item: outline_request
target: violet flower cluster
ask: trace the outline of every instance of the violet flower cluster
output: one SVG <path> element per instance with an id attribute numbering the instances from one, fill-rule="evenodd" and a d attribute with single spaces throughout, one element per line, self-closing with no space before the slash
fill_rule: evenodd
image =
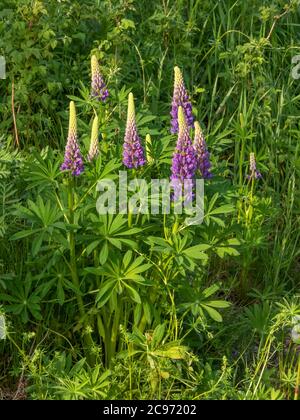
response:
<path id="1" fill-rule="evenodd" d="M 92 88 L 91 92 L 91 96 L 99 101 L 105 102 L 109 95 L 109 93 L 100 70 L 99 64 L 97 59 L 95 55 L 93 55 L 91 59 L 91 67 L 92 77 L 91 88 Z"/>
<path id="2" fill-rule="evenodd" d="M 78 143 L 77 134 L 77 130 L 76 111 L 74 102 L 73 101 L 70 103 L 70 107 L 69 128 L 68 137 L 66 146 L 65 151 L 64 161 L 60 168 L 63 172 L 68 170 L 71 171 L 73 176 L 78 176 L 84 171 L 84 167 L 83 160 Z"/>
<path id="3" fill-rule="evenodd" d="M 197 160 L 194 148 L 190 137 L 189 130 L 185 116 L 183 108 L 179 105 L 178 112 L 178 123 L 179 127 L 178 138 L 174 154 L 173 155 L 171 171 L 171 179 L 172 183 L 175 188 L 175 192 L 174 199 L 176 200 L 181 191 L 185 181 L 194 179 L 197 166 Z M 191 195 L 188 199 L 192 199 Z"/>
<path id="4" fill-rule="evenodd" d="M 192 107 L 188 93 L 185 86 L 182 74 L 179 68 L 176 66 L 174 70 L 175 74 L 174 89 L 173 96 L 171 114 L 172 118 L 171 123 L 171 133 L 174 134 L 178 133 L 179 128 L 178 123 L 178 108 L 182 107 L 184 111 L 187 124 L 189 128 L 194 128 L 194 119 L 192 113 Z"/>
<path id="5" fill-rule="evenodd" d="M 251 152 L 253 153 L 250 153 L 250 175 L 247 176 L 248 180 L 259 179 L 263 178 L 262 177 L 262 174 L 257 170 L 257 166 L 256 162 L 255 153 Z"/>
<path id="6" fill-rule="evenodd" d="M 203 132 L 198 122 L 195 122 L 195 134 L 194 141 L 193 145 L 196 153 L 198 170 L 199 169 L 201 173 L 201 174 L 204 179 L 211 179 L 213 175 L 212 174 L 210 170 L 211 166 L 210 158 L 210 154 L 208 151 L 206 142 L 204 137 Z"/>
<path id="7" fill-rule="evenodd" d="M 131 92 L 128 99 L 128 110 L 127 123 L 124 141 L 123 148 L 123 163 L 127 168 L 131 169 L 140 167 L 145 165 L 146 163 L 145 153 L 139 136 L 137 131 L 135 111 L 134 98 Z"/>

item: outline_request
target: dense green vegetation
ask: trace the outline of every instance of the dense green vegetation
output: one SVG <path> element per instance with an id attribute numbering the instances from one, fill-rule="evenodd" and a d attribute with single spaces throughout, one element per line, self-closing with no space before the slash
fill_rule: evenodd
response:
<path id="1" fill-rule="evenodd" d="M 0 399 L 290 399 L 299 399 L 300 373 L 299 291 L 300 279 L 299 105 L 300 81 L 292 75 L 294 57 L 300 54 L 300 1 L 184 0 L 60 0 L 2 0 L 0 7 L 0 55 L 5 56 L 7 77 L 0 84 Z M 205 216 L 202 225 L 185 226 L 183 215 L 98 215 L 96 183 L 102 179 L 117 180 L 119 171 L 123 171 L 122 154 L 129 92 L 134 93 L 138 130 L 144 144 L 147 133 L 152 136 L 148 146 L 148 164 L 137 170 L 128 170 L 128 178 L 158 179 L 168 178 L 177 136 L 170 134 L 170 116 L 175 66 L 180 67 L 191 98 L 195 118 L 202 126 L 212 161 L 213 179 L 205 181 Z M 84 157 L 88 154 L 94 115 L 99 117 L 99 156 L 92 161 L 84 160 L 85 170 L 78 178 L 61 171 L 67 137 L 70 100 L 76 104 L 79 144 Z M 98 58 L 110 95 L 105 104 L 90 97 L 90 58 L 94 55 Z M 250 178 L 250 153 L 254 153 L 261 179 Z"/>

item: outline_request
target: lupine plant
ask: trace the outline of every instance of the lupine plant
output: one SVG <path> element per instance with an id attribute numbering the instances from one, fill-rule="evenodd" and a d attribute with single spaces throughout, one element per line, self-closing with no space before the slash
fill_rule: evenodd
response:
<path id="1" fill-rule="evenodd" d="M 80 136 L 74 101 L 70 102 L 69 130 L 63 163 L 59 167 L 50 152 L 35 162 L 36 184 L 42 193 L 37 203 L 28 200 L 28 209 L 20 208 L 17 213 L 19 217 L 24 219 L 24 229 L 14 235 L 13 239 L 31 237 L 34 255 L 48 261 L 42 272 L 48 279 L 46 284 L 37 285 L 32 303 L 31 313 L 35 315 L 42 309 L 40 300 L 52 295 L 53 305 L 66 305 L 75 298 L 76 306 L 70 305 L 70 316 L 74 323 L 73 332 L 81 337 L 82 351 L 91 366 L 102 360 L 109 367 L 117 354 L 125 349 L 124 334 L 134 330 L 140 337 L 162 324 L 166 316 L 168 321 L 162 330 L 164 338 L 160 338 L 160 351 L 167 357 L 180 360 L 184 359 L 185 352 L 179 339 L 179 317 L 182 312 L 177 309 L 177 299 L 184 309 L 184 318 L 192 311 L 202 322 L 208 315 L 218 322 L 222 319 L 216 308 L 227 308 L 228 303 L 209 299 L 219 288 L 201 291 L 200 279 L 208 260 L 208 252 L 218 252 L 225 244 L 214 244 L 205 233 L 205 226 L 187 229 L 184 223 L 184 215 L 149 215 L 116 214 L 98 214 L 96 209 L 97 193 L 97 182 L 104 178 L 116 179 L 119 168 L 128 168 L 130 180 L 135 177 L 138 169 L 145 168 L 146 180 L 151 169 L 160 177 L 166 176 L 172 180 L 182 182 L 186 179 L 194 181 L 198 167 L 203 168 L 203 158 L 208 159 L 204 143 L 199 142 L 193 147 L 189 126 L 191 122 L 190 105 L 180 101 L 177 108 L 178 136 L 169 155 L 169 165 L 156 166 L 157 155 L 151 156 L 154 140 L 146 135 L 145 143 L 139 135 L 133 94 L 129 92 L 127 116 L 122 156 L 114 154 L 115 146 L 105 156 L 99 136 L 99 120 L 97 115 L 93 118 L 91 140 L 86 154 L 84 143 L 79 141 Z M 96 59 L 92 57 L 92 86 L 96 100 L 95 91 L 105 89 L 105 95 L 100 98 L 103 103 L 107 91 L 103 84 Z M 193 283 L 199 290 L 200 303 L 192 302 L 188 296 L 189 284 L 186 278 L 190 275 L 194 278 Z M 214 215 L 233 211 L 228 207 L 212 210 L 218 198 L 214 196 L 206 222 Z M 175 89 L 186 99 L 179 70 L 176 69 Z M 41 274 L 37 271 L 31 274 L 38 282 Z M 135 354 L 135 345 L 132 341 L 130 354 Z M 204 152 L 204 156 L 198 154 L 198 143 Z M 91 101 L 93 115 L 97 111 Z M 32 285 L 33 278 L 27 282 Z M 198 134 L 196 125 L 196 140 Z"/>

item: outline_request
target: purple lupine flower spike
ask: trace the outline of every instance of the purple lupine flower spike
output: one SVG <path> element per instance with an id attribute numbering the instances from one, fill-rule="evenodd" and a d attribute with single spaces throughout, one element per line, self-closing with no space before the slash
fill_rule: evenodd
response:
<path id="1" fill-rule="evenodd" d="M 194 119 L 192 113 L 192 107 L 188 93 L 185 86 L 182 74 L 179 68 L 175 66 L 174 70 L 175 76 L 173 97 L 171 114 L 172 118 L 171 123 L 171 133 L 173 134 L 178 133 L 178 109 L 180 105 L 184 109 L 187 125 L 190 129 L 194 127 Z"/>
<path id="2" fill-rule="evenodd" d="M 195 151 L 193 147 L 189 132 L 189 128 L 187 124 L 183 108 L 179 105 L 178 112 L 178 123 L 179 127 L 178 138 L 174 154 L 173 153 L 171 172 L 172 170 L 171 179 L 172 183 L 175 188 L 175 194 L 174 199 L 177 200 L 176 194 L 181 191 L 185 181 L 194 179 L 197 166 L 197 161 Z M 188 197 L 189 200 L 193 197 Z"/>
<path id="3" fill-rule="evenodd" d="M 250 153 L 250 175 L 249 175 L 246 177 L 250 180 L 255 179 L 261 179 L 262 177 L 262 175 L 257 169 L 255 154 L 256 153 L 252 153 L 254 152 Z"/>
<path id="4" fill-rule="evenodd" d="M 66 146 L 65 151 L 64 161 L 60 169 L 63 171 L 70 170 L 73 176 L 79 176 L 84 170 L 83 159 L 79 148 L 77 136 L 77 130 L 76 111 L 74 102 L 72 101 L 70 104 L 69 130 L 68 134 L 68 138 Z"/>
<path id="5" fill-rule="evenodd" d="M 99 145 L 98 147 L 99 139 L 98 141 L 99 133 L 99 123 L 98 116 L 95 116 L 93 123 L 92 130 L 91 140 L 90 145 L 88 156 L 88 160 L 91 161 L 96 158 L 99 154 Z"/>
<path id="6" fill-rule="evenodd" d="M 123 163 L 128 169 L 137 168 L 146 164 L 146 160 L 144 150 L 142 146 L 140 138 L 137 131 L 135 112 L 134 98 L 131 92 L 128 99 L 128 110 L 127 123 L 124 141 L 123 150 Z"/>
<path id="7" fill-rule="evenodd" d="M 199 171 L 200 169 L 201 174 L 204 179 L 209 179 L 213 176 L 210 170 L 211 166 L 210 158 L 210 154 L 208 151 L 206 142 L 204 137 L 203 132 L 198 122 L 195 122 L 195 134 L 193 146 L 195 150 L 197 159 L 197 164 Z"/>
<path id="8" fill-rule="evenodd" d="M 91 88 L 92 88 L 91 92 L 91 96 L 99 101 L 105 102 L 109 95 L 107 88 L 102 75 L 100 71 L 100 69 L 98 61 L 95 55 L 94 54 L 91 58 L 91 63 L 92 79 Z"/>

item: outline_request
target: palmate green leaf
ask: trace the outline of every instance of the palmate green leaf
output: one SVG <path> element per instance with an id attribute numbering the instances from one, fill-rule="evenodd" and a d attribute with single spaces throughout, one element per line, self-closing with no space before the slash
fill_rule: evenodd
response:
<path id="1" fill-rule="evenodd" d="M 92 242 L 86 247 L 86 254 L 89 255 L 96 249 L 101 242 L 101 240 L 97 240 Z"/>
<path id="2" fill-rule="evenodd" d="M 206 304 L 207 305 L 211 307 L 216 308 L 225 309 L 230 307 L 231 305 L 231 303 L 226 301 L 221 301 L 222 300 L 218 301 L 207 301 Z"/>
<path id="3" fill-rule="evenodd" d="M 210 245 L 202 244 L 185 249 L 183 252 L 184 255 L 190 258 L 195 259 L 202 259 L 207 260 L 208 258 L 208 256 L 203 252 L 210 248 Z"/>
<path id="4" fill-rule="evenodd" d="M 62 248 L 66 250 L 69 249 L 69 243 L 67 239 L 66 235 L 62 234 L 59 232 L 55 232 L 51 235 L 50 235 L 52 240 L 58 244 L 59 244 L 63 247 Z"/>
<path id="5" fill-rule="evenodd" d="M 221 287 L 217 284 L 215 284 L 211 286 L 203 291 L 202 294 L 204 298 L 207 298 L 211 296 L 217 292 L 220 288 Z"/>
<path id="6" fill-rule="evenodd" d="M 99 309 L 104 306 L 111 296 L 114 291 L 116 284 L 117 283 L 113 280 L 109 280 L 102 285 L 96 297 L 96 300 L 97 306 Z"/>
<path id="7" fill-rule="evenodd" d="M 6 294 L 2 294 L 4 293 L 0 294 L 0 299 L 1 301 L 14 302 L 19 302 L 19 299 L 13 296 Z"/>
<path id="8" fill-rule="evenodd" d="M 13 235 L 12 234 L 11 240 L 16 241 L 14 240 L 19 240 L 33 235 L 37 233 L 41 232 L 41 229 L 33 229 L 31 230 L 23 230 L 18 232 Z"/>
<path id="9" fill-rule="evenodd" d="M 36 219 L 35 216 L 33 219 L 33 216 L 32 211 L 25 207 L 19 205 L 15 211 L 12 213 L 16 216 L 23 219 L 32 221 Z"/>
<path id="10" fill-rule="evenodd" d="M 55 231 L 65 229 L 65 225 L 58 221 L 62 216 L 62 212 L 51 204 L 49 200 L 45 203 L 39 195 L 36 203 L 28 199 L 28 209 L 21 206 L 16 210 L 15 214 L 19 217 L 21 217 L 29 221 L 33 224 L 33 227 L 28 227 L 27 234 L 25 230 L 18 232 L 12 236 L 12 240 L 16 240 L 28 237 L 34 235 L 36 236 L 32 243 L 32 252 L 33 256 L 37 256 L 42 246 L 42 242 L 50 236 L 51 237 L 55 236 Z"/>
<path id="11" fill-rule="evenodd" d="M 152 319 L 151 307 L 149 303 L 147 302 L 143 302 L 142 305 L 143 312 L 146 319 L 147 324 L 150 325 L 151 325 Z"/>
<path id="12" fill-rule="evenodd" d="M 133 240 L 121 238 L 119 240 L 121 243 L 126 245 L 133 249 L 136 248 L 137 248 L 137 242 Z"/>
<path id="13" fill-rule="evenodd" d="M 43 240 L 44 240 L 45 236 L 45 232 L 41 232 L 40 235 L 35 238 L 32 243 L 32 254 L 35 258 L 39 252 L 41 248 Z"/>
<path id="14" fill-rule="evenodd" d="M 115 280 L 115 281 L 119 281 L 121 279 L 121 275 L 118 269 L 118 267 L 116 268 L 114 268 L 111 264 L 107 263 L 103 266 L 98 268 L 87 268 L 86 271 L 92 274 L 98 275 L 102 275 Z"/>
<path id="15" fill-rule="evenodd" d="M 106 270 L 102 268 L 104 267 L 86 267 L 85 269 L 84 267 L 84 272 L 87 273 L 92 274 L 97 276 L 105 274 Z"/>
<path id="16" fill-rule="evenodd" d="M 103 245 L 103 246 L 99 255 L 99 261 L 101 265 L 104 265 L 106 262 L 108 258 L 109 252 L 108 245 L 106 241 Z"/>
<path id="17" fill-rule="evenodd" d="M 120 235 L 124 236 L 122 235 L 130 236 L 134 235 L 138 233 L 140 233 L 144 230 L 140 228 L 131 228 L 131 229 L 124 231 L 120 232 L 122 233 L 117 233 L 116 236 L 122 236 Z"/>
<path id="18" fill-rule="evenodd" d="M 115 171 L 119 168 L 120 168 L 122 164 L 116 161 L 116 159 L 112 159 L 106 164 L 99 178 L 99 180 L 108 177 L 108 175 Z"/>
<path id="19" fill-rule="evenodd" d="M 148 285 L 141 274 L 153 266 L 150 264 L 143 264 L 144 260 L 144 257 L 139 257 L 132 261 L 133 256 L 133 252 L 129 250 L 124 256 L 122 262 L 117 257 L 116 261 L 111 261 L 103 266 L 98 268 L 90 267 L 85 268 L 84 271 L 91 274 L 104 276 L 107 279 L 100 288 L 96 298 L 99 307 L 102 307 L 106 302 L 111 301 L 111 298 L 114 291 L 119 294 L 123 293 L 125 289 L 130 298 L 136 303 L 141 303 L 141 299 L 138 291 L 130 281 L 139 284 Z"/>
<path id="20" fill-rule="evenodd" d="M 166 241 L 162 238 L 156 237 L 149 237 L 145 242 L 150 245 L 152 250 L 155 251 L 165 254 L 169 254 L 176 253 L 175 249 Z"/>
<path id="21" fill-rule="evenodd" d="M 126 277 L 127 277 L 138 274 L 142 273 L 146 271 L 152 267 L 152 265 L 148 263 L 144 264 L 141 265 L 133 267 L 133 263 L 129 268 L 127 272 L 126 270 Z"/>
<path id="22" fill-rule="evenodd" d="M 143 264 L 144 259 L 141 255 L 137 258 L 130 264 L 132 257 L 132 251 L 128 251 L 125 255 L 123 261 L 123 269 L 127 270 L 123 273 L 123 277 L 129 278 L 135 275 L 142 273 L 146 271 L 153 266 L 151 265 L 153 264 L 146 263 L 148 264 Z"/>
<path id="23" fill-rule="evenodd" d="M 212 198 L 209 203 L 207 211 L 205 213 L 204 220 L 207 226 L 209 226 L 211 222 L 213 222 L 220 226 L 224 228 L 225 224 L 223 220 L 218 217 L 216 217 L 217 215 L 233 213 L 235 211 L 235 207 L 234 206 L 230 204 L 226 204 L 214 209 L 216 203 L 219 198 L 220 194 L 216 193 Z"/>
<path id="24" fill-rule="evenodd" d="M 115 215 L 111 215 L 105 216 L 102 218 L 104 223 L 106 224 L 106 230 L 108 234 L 113 235 L 113 234 L 119 232 L 122 227 L 128 223 L 126 219 L 123 215 L 119 214 Z"/>
<path id="25" fill-rule="evenodd" d="M 202 319 L 205 315 L 205 311 L 215 322 L 222 322 L 223 319 L 222 316 L 216 309 L 225 309 L 231 306 L 230 302 L 222 300 L 208 300 L 208 298 L 217 292 L 220 288 L 219 284 L 215 284 L 210 287 L 206 289 L 200 294 L 198 299 L 190 302 L 185 303 L 180 305 L 183 310 L 186 311 L 186 314 L 190 312 L 195 318 L 199 317 Z"/>
<path id="26" fill-rule="evenodd" d="M 128 267 L 132 259 L 133 254 L 131 250 L 130 250 L 126 252 L 123 258 L 123 265 L 125 269 Z"/>
<path id="27" fill-rule="evenodd" d="M 121 284 L 119 283 L 117 283 L 116 287 L 110 298 L 108 302 L 109 304 L 109 309 L 110 313 L 118 312 L 120 300 L 118 295 L 121 295 L 123 292 L 123 288 L 118 286 Z"/>
<path id="28" fill-rule="evenodd" d="M 142 315 L 142 304 L 137 304 L 136 306 L 135 304 L 134 313 L 134 324 L 136 327 L 139 323 L 141 319 Z"/>
<path id="29" fill-rule="evenodd" d="M 107 238 L 108 243 L 109 242 L 115 247 L 120 250 L 122 249 L 122 240 L 114 238 L 109 238 L 111 237 Z"/>
<path id="30" fill-rule="evenodd" d="M 159 324 L 155 329 L 153 333 L 152 340 L 152 348 L 155 348 L 160 345 L 165 335 L 166 324 Z"/>
<path id="31" fill-rule="evenodd" d="M 27 183 L 27 191 L 36 187 L 40 189 L 44 189 L 49 188 L 49 185 L 56 185 L 57 183 L 56 179 L 61 175 L 60 167 L 60 163 L 55 157 L 52 150 L 48 149 L 46 152 L 46 156 L 42 158 L 41 154 L 34 150 L 32 151 L 33 155 L 34 161 L 28 161 L 25 176 Z"/>
<path id="32" fill-rule="evenodd" d="M 226 226 L 225 223 L 222 219 L 212 216 L 208 218 L 210 219 L 209 220 L 214 222 L 219 226 L 223 228 L 227 227 Z"/>
<path id="33" fill-rule="evenodd" d="M 126 280 L 130 280 L 135 282 L 136 283 L 142 284 L 144 286 L 151 286 L 152 284 L 152 283 L 148 281 L 146 282 L 145 278 L 142 276 L 138 274 L 132 273 L 126 273 L 122 279 L 123 284 Z"/>
<path id="34" fill-rule="evenodd" d="M 122 227 L 127 226 L 128 220 L 121 214 L 116 215 L 118 216 L 110 215 L 108 217 L 108 221 L 107 225 L 108 229 L 108 233 L 111 235 L 120 236 L 129 236 L 134 235 L 141 232 L 143 230 L 139 228 L 133 228 L 125 230 L 120 230 Z"/>
<path id="35" fill-rule="evenodd" d="M 125 284 L 126 289 L 131 299 L 138 304 L 141 304 L 141 299 L 139 294 L 136 289 L 135 289 L 131 286 L 127 284 Z"/>
<path id="36" fill-rule="evenodd" d="M 74 285 L 71 281 L 65 278 L 63 278 L 63 285 L 65 289 L 70 290 L 76 294 L 79 295 L 83 295 L 83 291 L 82 293 L 79 288 Z"/>
<path id="37" fill-rule="evenodd" d="M 5 308 L 5 312 L 10 313 L 12 313 L 16 315 L 21 315 L 24 311 L 24 305 L 22 304 L 12 304 L 6 307 Z M 26 315 L 26 319 L 28 320 L 27 313 Z M 27 322 L 26 320 L 25 322 Z"/>
<path id="38" fill-rule="evenodd" d="M 145 242 L 150 244 L 151 245 L 158 245 L 165 248 L 170 248 L 172 251 L 172 248 L 168 242 L 162 238 L 160 237 L 156 237 L 150 236 L 150 238 L 149 236 Z"/>
<path id="39" fill-rule="evenodd" d="M 52 216 L 48 213 L 50 213 L 50 209 L 49 207 L 50 203 L 48 200 L 49 205 L 45 205 L 41 197 L 39 196 L 36 203 L 30 200 L 28 200 L 28 207 L 37 218 L 38 219 L 44 223 L 42 224 L 46 224 L 48 223 L 48 219 Z"/>
<path id="40" fill-rule="evenodd" d="M 141 116 L 139 113 L 137 116 L 137 126 L 140 127 L 156 119 L 156 116 L 150 115 L 145 116 Z"/>
<path id="41" fill-rule="evenodd" d="M 223 259 L 224 258 L 226 254 L 232 256 L 239 256 L 240 254 L 236 249 L 231 247 L 226 247 L 227 246 L 223 247 L 217 247 L 216 246 L 215 251 L 219 257 Z"/>
<path id="42" fill-rule="evenodd" d="M 86 360 L 87 359 L 83 358 L 82 359 L 75 363 L 73 367 L 70 370 L 68 374 L 69 374 L 69 377 L 75 376 L 75 375 L 80 373 L 80 372 L 84 366 L 86 362 Z"/>
<path id="43" fill-rule="evenodd" d="M 99 378 L 100 370 L 100 365 L 96 365 L 98 366 L 92 370 L 92 383 L 95 384 L 97 390 L 103 388 L 107 386 L 112 382 L 108 381 L 106 380 L 111 376 L 112 372 L 109 370 L 105 371 Z"/>
<path id="44" fill-rule="evenodd" d="M 213 208 L 215 205 L 215 204 L 219 197 L 219 193 L 215 193 L 211 200 L 210 201 L 209 206 L 207 212 L 207 214 L 210 214 L 213 209 Z"/>
<path id="45" fill-rule="evenodd" d="M 67 225 L 66 227 L 65 223 L 61 222 L 56 222 L 52 224 L 53 227 L 66 231 L 67 229 Z M 68 225 L 71 226 L 73 225 Z"/>
<path id="46" fill-rule="evenodd" d="M 226 214 L 231 213 L 235 211 L 235 207 L 229 204 L 221 206 L 220 207 L 214 210 L 210 211 L 210 215 L 222 214 Z"/>
<path id="47" fill-rule="evenodd" d="M 103 266 L 107 260 L 108 255 L 107 254 L 115 248 L 122 250 L 123 245 L 133 248 L 137 248 L 137 242 L 129 237 L 138 234 L 144 230 L 139 228 L 127 229 L 128 219 L 119 213 L 118 215 L 100 215 L 102 216 L 91 215 L 92 225 L 92 230 L 97 234 L 83 236 L 83 240 L 93 240 L 86 247 L 87 256 L 88 255 L 101 245 L 100 262 Z"/>
<path id="48" fill-rule="evenodd" d="M 86 102 L 85 100 L 79 97 L 72 95 L 67 95 L 68 99 L 72 100 L 72 101 L 85 104 Z"/>
<path id="49" fill-rule="evenodd" d="M 217 322 L 221 323 L 223 320 L 223 319 L 220 313 L 211 307 L 202 303 L 201 302 L 201 307 L 205 310 L 206 310 L 210 317 Z"/>
<path id="50" fill-rule="evenodd" d="M 41 285 L 37 287 L 36 292 L 40 297 L 42 299 L 46 296 L 53 286 L 57 283 L 57 279 L 55 278 L 51 280 L 42 284 L 39 284 Z"/>

